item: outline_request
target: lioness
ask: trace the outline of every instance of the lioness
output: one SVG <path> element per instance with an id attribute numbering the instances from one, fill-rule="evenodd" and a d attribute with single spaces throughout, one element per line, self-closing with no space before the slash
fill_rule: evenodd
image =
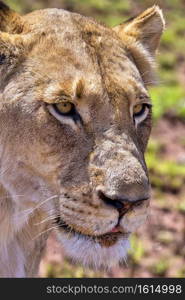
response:
<path id="1" fill-rule="evenodd" d="M 0 277 L 31 277 L 37 275 L 39 263 L 51 229 L 55 230 L 68 256 L 88 266 L 103 268 L 117 264 L 125 258 L 129 245 L 128 238 L 131 232 L 138 228 L 147 218 L 150 194 L 150 187 L 144 155 L 151 128 L 151 102 L 146 86 L 153 81 L 154 56 L 164 27 L 163 14 L 158 6 L 151 7 L 138 16 L 111 29 L 89 18 L 60 9 L 45 9 L 21 16 L 16 13 L 0 2 L 0 178 Z"/>

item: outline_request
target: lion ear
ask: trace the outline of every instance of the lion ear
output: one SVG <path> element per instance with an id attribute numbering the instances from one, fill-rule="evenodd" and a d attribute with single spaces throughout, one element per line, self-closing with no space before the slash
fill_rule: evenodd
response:
<path id="1" fill-rule="evenodd" d="M 152 70 L 155 65 L 154 62 L 155 53 L 158 47 L 162 33 L 165 27 L 165 23 L 162 11 L 158 6 L 154 5 L 154 6 L 146 10 L 138 16 L 128 21 L 113 28 L 113 29 L 119 36 L 122 40 L 125 46 L 131 54 L 145 82 L 153 79 L 153 74 Z"/>
<path id="2" fill-rule="evenodd" d="M 1 81 L 0 79 L 1 83 L 11 71 L 24 56 L 25 51 L 27 42 L 27 37 L 26 39 L 22 36 L 18 34 L 11 34 L 4 32 L 0 32 L 0 75 Z"/>
<path id="3" fill-rule="evenodd" d="M 6 5 L 0 1 L 0 70 L 1 82 L 12 69 L 20 60 L 22 58 L 29 40 L 29 36 L 22 34 L 25 27 L 25 25 L 22 17 L 18 14 L 12 10 Z"/>
<path id="4" fill-rule="evenodd" d="M 0 31 L 11 33 L 16 33 L 14 34 L 22 33 L 24 25 L 24 22 L 22 17 L 17 13 L 9 8 L 7 5 L 0 1 Z"/>

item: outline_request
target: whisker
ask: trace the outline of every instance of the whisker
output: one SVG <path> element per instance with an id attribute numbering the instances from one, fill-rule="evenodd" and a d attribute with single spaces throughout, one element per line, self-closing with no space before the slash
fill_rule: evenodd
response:
<path id="1" fill-rule="evenodd" d="M 11 197 L 12 196 L 8 195 L 6 196 L 0 197 L 1 200 L 7 199 Z M 14 197 L 24 197 L 26 195 L 14 195 Z"/>
<path id="2" fill-rule="evenodd" d="M 26 213 L 28 217 L 30 215 L 34 212 L 34 211 L 38 209 L 44 204 L 48 201 L 53 199 L 59 196 L 57 195 L 53 195 L 55 196 L 52 196 L 46 199 L 37 205 L 33 208 L 29 208 L 21 211 L 15 215 L 13 216 L 21 216 L 21 215 L 25 216 Z"/>
<path id="3" fill-rule="evenodd" d="M 37 209 L 50 200 L 54 198 L 58 197 L 58 195 L 53 195 L 55 196 L 52 196 L 43 201 L 36 206 L 35 206 L 34 210 Z"/>
<path id="4" fill-rule="evenodd" d="M 58 227 L 59 226 L 54 226 L 48 229 L 43 231 L 33 238 L 31 239 L 33 240 L 37 239 L 39 237 L 43 234 L 48 232 L 49 231 L 54 230 L 52 229 L 57 229 Z"/>
<path id="5" fill-rule="evenodd" d="M 59 195 L 56 195 L 52 196 L 46 199 L 37 205 L 33 208 L 32 207 L 32 211 L 33 211 L 39 208 L 48 201 L 53 199 L 54 198 L 55 198 Z M 26 209 L 25 211 L 27 211 Z M 22 212 L 24 212 L 23 210 Z"/>
<path id="6" fill-rule="evenodd" d="M 129 267 L 128 263 L 127 262 L 127 258 L 125 257 L 123 257 L 123 260 L 127 268 Z"/>
<path id="7" fill-rule="evenodd" d="M 72 228 L 70 225 L 67 225 L 67 227 L 69 230 L 68 235 L 68 239 L 69 239 L 73 229 Z M 66 225 L 65 222 L 64 224 Z"/>
<path id="8" fill-rule="evenodd" d="M 57 215 L 52 215 L 54 216 L 51 216 L 47 218 L 46 218 L 40 222 L 33 224 L 34 225 L 39 225 L 51 220 L 53 220 L 57 218 Z"/>

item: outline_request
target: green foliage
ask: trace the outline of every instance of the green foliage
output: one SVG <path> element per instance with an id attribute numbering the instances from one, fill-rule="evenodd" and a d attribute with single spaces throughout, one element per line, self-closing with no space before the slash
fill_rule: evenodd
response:
<path id="1" fill-rule="evenodd" d="M 167 245 L 170 244 L 172 241 L 173 243 L 174 238 L 174 234 L 169 231 L 165 230 L 160 230 L 162 231 L 159 231 L 156 238 L 158 242 L 159 240 L 159 242 Z"/>
<path id="2" fill-rule="evenodd" d="M 177 272 L 177 277 L 184 278 L 185 278 L 185 267 L 184 267 Z"/>
<path id="3" fill-rule="evenodd" d="M 87 268 L 83 268 L 82 266 L 77 264 L 75 265 L 72 264 L 66 260 L 64 260 L 62 264 L 53 263 L 53 264 L 48 263 L 46 270 L 46 277 L 55 278 L 73 278 L 71 277 L 78 278 L 85 278 L 102 277 L 103 275 L 104 274 L 100 272 L 96 272 Z"/>
<path id="4" fill-rule="evenodd" d="M 72 0 L 69 2 L 75 6 L 80 5 L 84 7 L 88 7 L 89 10 L 96 10 L 96 12 L 102 12 L 104 15 L 109 14 L 115 13 L 120 14 L 118 13 L 123 13 L 127 12 L 130 8 L 130 2 L 128 1 L 124 1 L 124 4 L 122 0 L 112 1 L 114 0 L 100 0 L 102 1 L 96 0 Z"/>
<path id="5" fill-rule="evenodd" d="M 144 248 L 144 247 L 141 240 L 138 238 L 136 234 L 132 234 L 131 239 L 131 250 L 129 252 L 130 258 L 131 258 L 133 263 L 135 264 L 139 264 L 141 261 L 145 253 Z"/>
<path id="6" fill-rule="evenodd" d="M 6 3 L 6 4 L 16 11 L 19 12 L 21 12 L 22 8 L 22 1 L 16 0 L 12 1 L 14 0 L 7 0 Z"/>
<path id="7" fill-rule="evenodd" d="M 154 275 L 160 276 L 164 277 L 169 267 L 169 262 L 166 258 L 162 258 L 160 259 L 151 266 L 151 270 Z"/>
<path id="8" fill-rule="evenodd" d="M 182 201 L 177 205 L 177 209 L 182 213 L 185 214 L 185 200 L 183 201 Z"/>
<path id="9" fill-rule="evenodd" d="M 185 182 L 185 165 L 178 164 L 172 161 L 161 159 L 159 155 L 160 151 L 160 144 L 156 142 L 158 141 L 152 140 L 151 140 L 148 146 L 148 149 L 146 154 L 145 157 L 149 171 L 150 171 L 150 176 L 151 182 L 155 187 L 168 189 L 171 190 L 177 190 L 181 188 L 184 184 Z"/>
<path id="10" fill-rule="evenodd" d="M 154 87 L 150 89 L 151 96 L 153 104 L 153 114 L 154 120 L 157 120 L 169 112 L 172 112 L 174 116 L 175 115 L 181 117 L 185 117 L 185 89 L 179 85 L 161 85 L 163 86 Z"/>

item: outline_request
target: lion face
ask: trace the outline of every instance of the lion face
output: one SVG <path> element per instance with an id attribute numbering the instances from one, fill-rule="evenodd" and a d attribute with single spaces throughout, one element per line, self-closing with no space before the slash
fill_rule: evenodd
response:
<path id="1" fill-rule="evenodd" d="M 1 38 L 15 47 L 7 47 L 8 51 L 13 51 L 10 70 L 10 57 L 7 53 L 1 69 L 3 77 L 1 100 L 1 117 L 3 153 L 2 168 L 5 164 L 9 169 L 2 178 L 4 185 L 12 194 L 24 194 L 25 200 L 18 205 L 26 207 L 28 202 L 33 206 L 43 199 L 43 195 L 51 195 L 50 199 L 42 207 L 57 228 L 58 235 L 68 255 L 88 265 L 99 267 L 115 264 L 125 257 L 130 233 L 137 229 L 147 218 L 150 194 L 150 187 L 144 155 L 151 128 L 151 101 L 146 87 L 152 66 L 151 57 L 157 45 L 163 27 L 160 8 L 153 7 L 126 25 L 121 25 L 113 30 L 82 16 L 55 9 L 35 12 L 22 18 L 23 25 L 21 34 L 2 33 Z M 147 29 L 156 22 L 161 24 L 151 38 L 147 34 L 146 25 L 148 21 Z"/>

